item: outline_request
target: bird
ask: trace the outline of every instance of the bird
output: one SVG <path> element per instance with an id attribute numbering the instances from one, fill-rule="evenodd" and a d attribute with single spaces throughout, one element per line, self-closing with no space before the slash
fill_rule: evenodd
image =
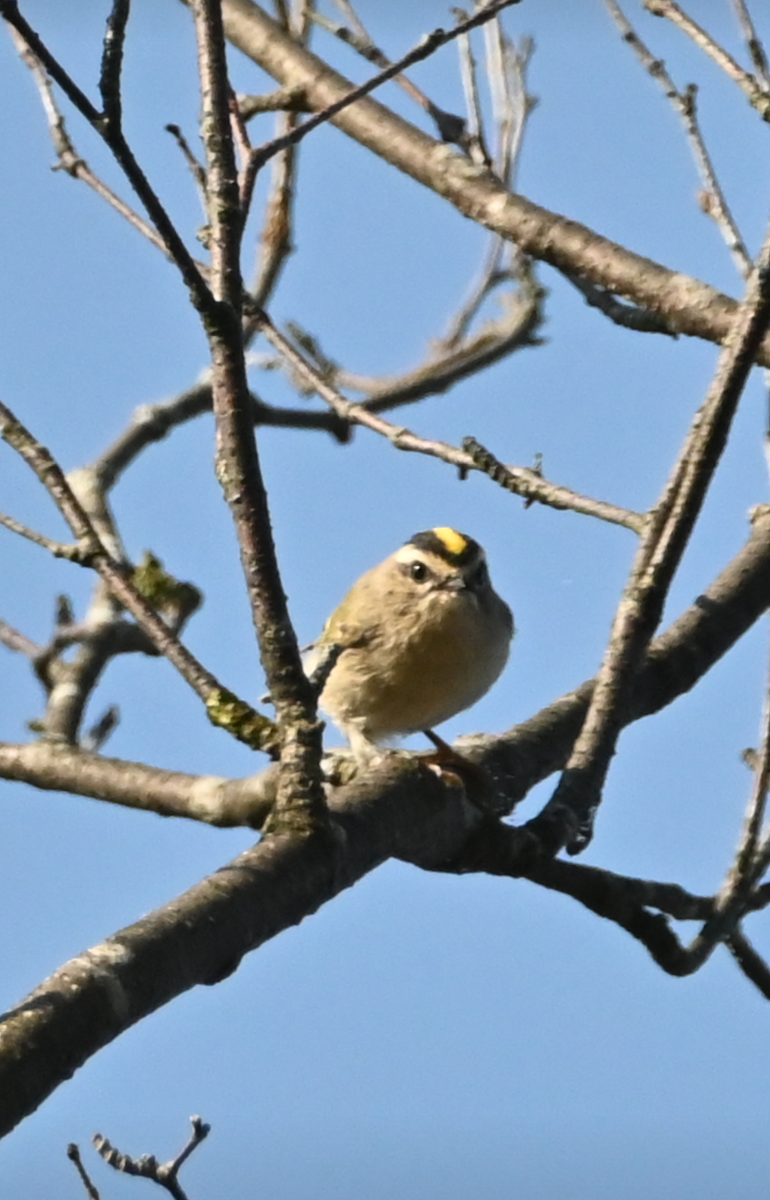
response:
<path id="1" fill-rule="evenodd" d="M 381 753 L 383 744 L 419 731 L 428 731 L 474 704 L 490 689 L 505 668 L 514 631 L 512 611 L 491 585 L 484 549 L 474 539 L 449 527 L 438 527 L 413 535 L 400 549 L 359 578 L 329 619 L 306 660 L 304 668 L 320 689 L 319 707 L 345 734 L 355 759 L 366 763 Z"/>

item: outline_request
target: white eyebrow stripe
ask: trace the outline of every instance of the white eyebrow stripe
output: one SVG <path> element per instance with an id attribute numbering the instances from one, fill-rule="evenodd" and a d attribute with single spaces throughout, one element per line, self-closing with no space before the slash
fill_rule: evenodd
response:
<path id="1" fill-rule="evenodd" d="M 426 554 L 412 545 L 408 544 L 400 548 L 394 555 L 395 561 L 402 563 L 409 563 L 417 561 L 426 562 Z"/>

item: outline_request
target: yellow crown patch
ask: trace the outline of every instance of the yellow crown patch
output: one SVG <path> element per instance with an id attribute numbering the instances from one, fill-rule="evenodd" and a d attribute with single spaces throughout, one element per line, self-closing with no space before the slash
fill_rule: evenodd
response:
<path id="1" fill-rule="evenodd" d="M 433 529 L 433 533 L 436 535 L 446 548 L 447 552 L 453 556 L 459 556 L 463 554 L 468 546 L 468 541 L 464 536 L 453 529 L 449 527 L 438 527 Z"/>

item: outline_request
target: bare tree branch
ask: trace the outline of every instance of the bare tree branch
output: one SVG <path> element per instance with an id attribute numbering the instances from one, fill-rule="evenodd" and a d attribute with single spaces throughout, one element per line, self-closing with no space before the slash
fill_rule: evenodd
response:
<path id="1" fill-rule="evenodd" d="M 575 274 L 562 270 L 564 276 L 584 297 L 588 306 L 596 309 L 621 328 L 626 328 L 636 332 L 661 334 L 675 338 L 679 335 L 669 326 L 665 317 L 660 314 L 619 301 L 611 292 L 586 280 Z"/>
<path id="2" fill-rule="evenodd" d="M 751 60 L 754 66 L 758 82 L 770 94 L 770 72 L 766 55 L 761 42 L 757 35 L 753 22 L 747 7 L 745 0 L 733 0 L 733 6 L 736 12 Z"/>
<path id="3" fill-rule="evenodd" d="M 253 747 L 274 745 L 273 723 L 225 690 L 214 676 L 195 659 L 137 590 L 125 565 L 110 554 L 100 539 L 88 514 L 58 465 L 44 446 L 37 442 L 5 405 L 0 402 L 0 434 L 20 455 L 36 474 L 51 496 L 76 537 L 81 551 L 78 562 L 94 568 L 106 583 L 113 597 L 130 612 L 160 654 L 167 658 L 204 702 L 210 719 Z"/>
<path id="4" fill-rule="evenodd" d="M 758 954 L 741 930 L 735 930 L 726 944 L 734 959 L 747 978 L 754 984 L 766 999 L 770 1000 L 770 969 Z"/>
<path id="5" fill-rule="evenodd" d="M 519 194 L 509 193 L 491 173 L 471 163 L 419 130 L 368 96 L 337 114 L 333 121 L 342 131 L 455 206 L 464 215 L 519 246 L 526 253 L 572 275 L 576 275 L 663 318 L 671 332 L 721 343 L 728 333 L 737 302 L 705 284 L 628 250 L 582 225 L 544 209 Z M 314 109 L 320 109 L 349 92 L 350 83 L 307 49 L 296 46 L 253 0 L 223 0 L 223 15 L 228 38 L 283 85 L 303 87 Z M 770 366 L 770 337 L 766 336 L 756 354 L 759 362 Z"/>
<path id="6" fill-rule="evenodd" d="M 190 1117 L 192 1129 L 191 1135 L 182 1151 L 172 1160 L 164 1164 L 158 1163 L 154 1155 L 145 1155 L 138 1159 L 120 1152 L 101 1134 L 94 1135 L 93 1142 L 97 1151 L 104 1160 L 116 1170 L 125 1174 L 148 1179 L 163 1187 L 176 1200 L 186 1200 L 186 1195 L 178 1181 L 178 1174 L 183 1164 L 208 1135 L 210 1128 L 199 1116 Z"/>
<path id="7" fill-rule="evenodd" d="M 556 790 L 540 816 L 545 827 L 550 825 L 555 848 L 565 845 L 571 853 L 578 853 L 590 842 L 593 819 L 617 741 L 638 663 L 659 623 L 668 592 L 727 441 L 730 426 L 754 360 L 756 348 L 766 332 L 770 318 L 770 229 L 736 318 L 734 330 L 725 343 L 709 393 L 694 420 L 660 500 L 650 512 L 623 596 L 619 605 L 586 720 Z"/>
<path id="8" fill-rule="evenodd" d="M 43 788 L 91 797 L 168 816 L 185 817 L 224 827 L 240 825 L 261 828 L 275 798 L 276 768 L 241 781 L 194 776 L 98 756 L 77 749 L 40 742 L 29 745 L 0 744 L 0 777 Z M 757 511 L 748 543 L 695 603 L 651 644 L 635 684 L 633 705 L 626 717 L 627 723 L 652 715 L 692 688 L 766 610 L 770 583 L 770 507 Z M 465 736 L 456 745 L 463 757 L 482 766 L 498 787 L 496 815 L 508 815 L 533 787 L 564 766 L 583 721 L 595 681 L 590 680 L 503 735 Z"/>
<path id="9" fill-rule="evenodd" d="M 39 91 L 53 146 L 58 158 L 60 168 L 72 177 L 83 182 L 112 207 L 130 224 L 167 257 L 170 257 L 165 243 L 156 230 L 99 178 L 77 151 L 68 133 L 64 118 L 57 104 L 50 79 L 40 61 L 17 31 L 11 27 L 10 33 L 21 58 L 31 72 Z"/>
<path id="10" fill-rule="evenodd" d="M 404 73 L 391 74 L 395 66 L 374 43 L 360 19 L 349 4 L 334 0 L 349 21 L 347 26 L 339 24 L 320 13 L 314 12 L 312 21 L 352 47 L 365 59 L 377 66 L 398 84 L 410 98 L 434 120 L 440 137 L 444 141 L 454 143 L 473 155 L 474 141 L 466 132 L 466 122 L 461 118 L 440 108 Z M 465 24 L 468 20 L 467 14 L 458 9 L 454 9 L 455 18 Z M 459 38 L 460 45 L 467 40 L 469 29 L 467 25 L 461 34 L 452 33 Z M 401 59 L 401 65 L 405 68 L 416 61 L 411 57 L 414 52 L 408 52 L 408 63 Z M 438 40 L 443 31 L 436 31 L 432 37 L 436 38 L 436 49 L 440 48 Z M 421 54 L 428 39 L 423 39 L 417 49 Z"/>
<path id="11" fill-rule="evenodd" d="M 388 439 L 396 449 L 436 457 L 466 472 L 475 469 L 491 474 L 467 449 L 461 450 L 440 441 L 418 437 L 403 426 L 397 426 L 372 411 L 373 405 L 349 402 L 300 351 L 274 325 L 267 313 L 255 310 L 250 313 L 251 321 L 284 358 L 302 385 L 318 394 L 341 419 L 360 425 Z M 503 467 L 498 464 L 505 473 L 506 488 L 530 501 L 535 501 L 560 509 L 569 509 L 632 527 L 639 521 L 638 515 L 600 501 L 595 501 L 563 487 L 549 483 L 537 471 L 516 467 Z M 468 439 L 468 445 L 478 446 L 474 439 Z"/>
<path id="12" fill-rule="evenodd" d="M 728 204 L 703 137 L 697 114 L 697 87 L 691 84 L 682 93 L 677 89 L 663 62 L 655 58 L 631 25 L 615 0 L 605 0 L 605 4 L 622 37 L 631 47 L 646 70 L 659 84 L 681 119 L 703 183 L 700 207 L 705 214 L 712 218 L 721 232 L 741 275 L 746 278 L 751 270 L 752 261 Z"/>
<path id="13" fill-rule="evenodd" d="M 212 410 L 211 383 L 207 380 L 194 385 L 168 401 L 142 405 L 137 408 L 128 427 L 92 464 L 91 469 L 100 487 L 107 491 L 112 488 L 122 474 L 148 445 L 164 439 L 176 427 Z M 272 407 L 251 393 L 251 415 L 255 425 L 282 428 L 318 430 L 330 433 L 339 442 L 343 444 L 349 439 L 349 424 L 330 412 L 313 412 L 306 409 L 286 409 Z"/>
<path id="14" fill-rule="evenodd" d="M 31 659 L 35 658 L 41 649 L 39 645 L 5 621 L 0 618 L 0 642 L 12 651 L 22 654 Z"/>
<path id="15" fill-rule="evenodd" d="M 70 1143 L 67 1148 L 67 1156 L 74 1165 L 83 1184 L 87 1194 L 88 1200 L 100 1200 L 99 1192 L 93 1184 L 83 1164 L 80 1156 L 79 1147 L 74 1143 Z"/>
<path id="16" fill-rule="evenodd" d="M 255 438 L 242 335 L 243 285 L 239 266 L 243 221 L 230 121 L 230 88 L 227 72 L 224 34 L 218 0 L 193 0 L 202 94 L 202 138 L 206 155 L 211 246 L 211 276 L 215 307 L 202 315 L 212 358 L 212 398 L 217 431 L 217 473 L 236 527 L 243 571 L 269 691 L 275 706 L 281 745 L 282 774 L 274 817 L 277 826 L 305 830 L 325 824 L 326 808 L 321 782 L 322 726 L 316 716 L 316 695 L 305 674 L 280 577 L 270 522 L 268 502 Z"/>
<path id="17" fill-rule="evenodd" d="M 602 501 L 580 496 L 556 485 L 549 484 L 534 470 L 526 472 L 520 468 L 512 470 L 501 463 L 483 446 L 475 438 L 465 437 L 461 446 L 471 457 L 475 466 L 504 488 L 531 501 L 539 501 L 555 508 L 568 509 L 598 518 L 628 528 L 637 533 L 643 532 L 645 520 L 642 515 Z"/>
<path id="18" fill-rule="evenodd" d="M 272 766 L 258 775 L 239 780 L 230 780 L 216 776 L 197 776 L 106 757 L 80 748 L 42 740 L 28 744 L 0 743 L 0 777 L 30 784 L 40 789 L 71 793 L 162 816 L 187 818 L 221 828 L 246 827 L 261 829 L 275 800 L 277 770 Z"/>
<path id="19" fill-rule="evenodd" d="M 505 8 L 520 2 L 520 0 L 490 0 L 475 11 L 474 15 L 462 21 L 453 29 L 447 31 L 439 29 L 425 36 L 417 46 L 398 60 L 383 68 L 378 74 L 358 87 L 350 87 L 346 95 L 328 104 L 282 138 L 274 139 L 258 151 L 258 170 L 262 167 L 268 160 L 291 144 L 295 144 L 324 123 L 331 121 L 341 113 L 380 87 L 386 82 L 398 76 L 409 67 L 428 58 L 440 48 L 471 30 L 484 24 Z M 431 116 L 441 124 L 441 118 L 451 116 L 430 105 Z M 442 128 L 442 141 L 456 140 L 456 118 L 450 122 L 452 135 L 448 138 Z"/>
<path id="20" fill-rule="evenodd" d="M 753 75 L 743 70 L 727 51 L 672 0 L 644 0 L 644 7 L 655 16 L 666 18 L 681 30 L 737 84 L 751 104 L 765 121 L 770 121 L 770 96 Z"/>
<path id="21" fill-rule="evenodd" d="M 273 835 L 182 897 L 66 965 L 2 1020 L 0 1035 L 0 1133 L 9 1130 L 98 1049 L 142 1017 L 197 982 L 215 982 L 234 968 L 242 955 L 311 912 L 391 855 L 428 867 L 456 870 L 471 836 L 489 821 L 448 775 L 440 777 L 408 757 L 391 755 L 374 771 L 335 791 L 330 802 L 347 850 L 341 861 L 326 837 Z M 651 646 L 637 679 L 628 721 L 655 711 L 689 688 L 765 609 L 770 588 L 770 509 L 757 512 L 750 542 L 702 598 Z M 504 809 L 562 762 L 585 714 L 592 685 L 586 685 L 500 739 L 464 739 L 460 751 L 481 762 L 505 797 Z M 690 966 L 664 919 L 643 907 L 653 903 L 678 915 L 702 917 L 701 901 L 652 883 L 640 897 L 638 881 L 630 885 L 636 904 L 619 923 L 645 944 L 660 964 L 675 973 Z M 510 842 L 506 871 L 534 875 L 544 869 L 542 851 L 531 825 L 517 829 L 495 825 L 496 834 Z M 566 889 L 568 879 L 564 872 L 550 875 L 550 884 Z M 574 893 L 596 876 L 572 876 Z M 4 748 L 20 758 L 41 748 Z M 74 762 L 62 753 L 59 770 Z M 105 761 L 91 756 L 96 772 Z M 755 962 L 745 969 L 760 977 Z M 731 948 L 741 947 L 733 930 Z"/>
<path id="22" fill-rule="evenodd" d="M 75 562 L 79 561 L 84 552 L 82 547 L 76 544 L 66 544 L 59 542 L 31 529 L 22 523 L 6 514 L 0 512 L 0 525 L 45 549 L 55 557 Z"/>
<path id="23" fill-rule="evenodd" d="M 201 271 L 189 252 L 160 200 L 141 169 L 125 139 L 120 121 L 120 106 L 113 103 L 109 114 L 99 112 L 76 84 L 25 19 L 19 12 L 16 0 L 0 0 L 0 14 L 18 33 L 40 63 L 43 69 L 61 88 L 75 107 L 104 140 L 139 198 L 162 239 L 166 252 L 178 267 L 196 308 L 202 310 L 211 307 L 211 295 Z M 111 51 L 107 56 L 110 72 L 117 61 Z M 110 79 L 107 87 L 113 86 L 114 80 Z"/>

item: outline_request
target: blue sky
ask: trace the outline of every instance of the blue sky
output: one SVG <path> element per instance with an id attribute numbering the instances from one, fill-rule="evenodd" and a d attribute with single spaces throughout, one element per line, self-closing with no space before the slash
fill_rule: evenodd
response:
<path id="1" fill-rule="evenodd" d="M 183 1176 L 190 1196 L 336 1197 L 591 1199 L 765 1197 L 770 1156 L 766 1133 L 768 1007 L 722 952 L 691 980 L 665 977 L 636 943 L 568 900 L 523 882 L 433 875 L 393 862 L 247 960 L 230 980 L 185 995 L 98 1055 L 0 1147 L 0 1177 L 16 1200 L 83 1194 L 63 1151 L 99 1129 L 125 1151 L 170 1157 L 184 1142 L 188 1114 L 199 1112 L 214 1130 Z M 514 608 L 519 630 L 508 672 L 477 708 L 447 724 L 443 734 L 506 729 L 595 672 L 634 548 L 632 533 L 520 502 L 481 477 L 461 483 L 446 465 L 402 454 L 364 430 L 344 449 L 322 435 L 264 431 L 260 441 L 285 583 L 301 641 L 311 640 L 355 577 L 420 529 L 444 523 L 467 531 L 487 546 L 494 583 Z M 0 219 L 0 395 L 69 468 L 89 461 L 124 427 L 136 405 L 168 397 L 191 384 L 206 366 L 205 342 L 175 271 L 85 188 L 50 169 L 53 159 L 36 93 L 6 40 L 0 43 L 3 207 Z M 528 466 L 540 452 L 548 478 L 633 508 L 652 504 L 717 362 L 713 345 L 630 334 L 611 326 L 550 269 L 537 271 L 548 292 L 545 344 L 398 416 L 415 431 L 455 443 L 472 433 L 506 461 Z M 519 187 L 530 199 L 736 296 L 741 284 L 715 229 L 696 207 L 697 177 L 675 115 L 620 41 L 598 0 L 573 5 L 525 0 L 505 17 L 509 32 L 536 37 L 531 86 L 539 100 L 524 147 Z M 271 310 L 277 320 L 297 319 L 348 369 L 374 374 L 413 366 L 461 299 L 484 249 L 484 233 L 410 180 L 397 176 L 329 128 L 303 145 L 294 254 Z M 0 1005 L 9 1006 L 69 957 L 176 895 L 250 844 L 248 831 L 216 831 L 2 782 Z M 756 741 L 768 656 L 764 622 L 688 698 L 623 736 L 587 862 L 713 892 L 729 863 L 751 782 L 739 752 Z M 204 418 L 148 451 L 114 493 L 114 507 L 131 554 L 150 546 L 174 573 L 203 587 L 207 601 L 186 634 L 192 650 L 232 688 L 253 699 L 262 687 L 231 527 L 212 471 L 212 422 Z M 194 140 L 198 110 L 190 16 L 178 2 L 136 3 L 128 49 L 126 121 L 135 149 L 191 245 L 202 215 L 191 184 L 164 124 L 177 121 Z M 240 775 L 255 769 L 248 752 L 208 726 L 195 699 L 166 664 L 129 658 L 110 667 L 93 712 L 118 701 L 123 716 L 108 753 L 186 771 Z M 638 23 L 680 84 L 698 81 L 703 126 L 747 243 L 756 252 L 764 235 L 770 179 L 761 121 L 716 70 L 661 20 Z M 765 401 L 758 372 L 745 396 L 721 471 L 671 597 L 667 620 L 689 604 L 746 540 L 748 508 L 768 498 L 762 443 Z M 0 529 L 0 616 L 44 642 L 58 591 L 85 605 L 90 579 Z M 94 92 L 105 3 L 64 8 L 47 0 L 21 6 L 84 87 Z M 359 9 L 383 49 L 394 57 L 451 16 L 437 0 L 364 2 Z M 21 741 L 42 700 L 25 662 L 2 650 L 1 737 Z M 61 524 L 35 482 L 3 448 L 0 508 L 56 536 Z M 450 47 L 413 74 L 437 103 L 461 111 L 456 55 Z M 712 0 L 697 14 L 739 54 L 731 6 Z M 69 129 L 93 166 L 118 187 L 119 175 L 74 115 Z M 104 1198 L 137 1195 L 146 1185 L 110 1175 L 90 1156 Z M 297 402 L 280 375 L 253 373 L 254 387 L 271 403 Z M 234 55 L 236 88 L 259 90 L 259 72 Z M 358 80 L 369 72 L 343 46 L 331 49 L 336 64 Z M 421 117 L 392 85 L 382 97 L 419 124 Z M 760 949 L 770 950 L 760 917 L 748 929 Z"/>

